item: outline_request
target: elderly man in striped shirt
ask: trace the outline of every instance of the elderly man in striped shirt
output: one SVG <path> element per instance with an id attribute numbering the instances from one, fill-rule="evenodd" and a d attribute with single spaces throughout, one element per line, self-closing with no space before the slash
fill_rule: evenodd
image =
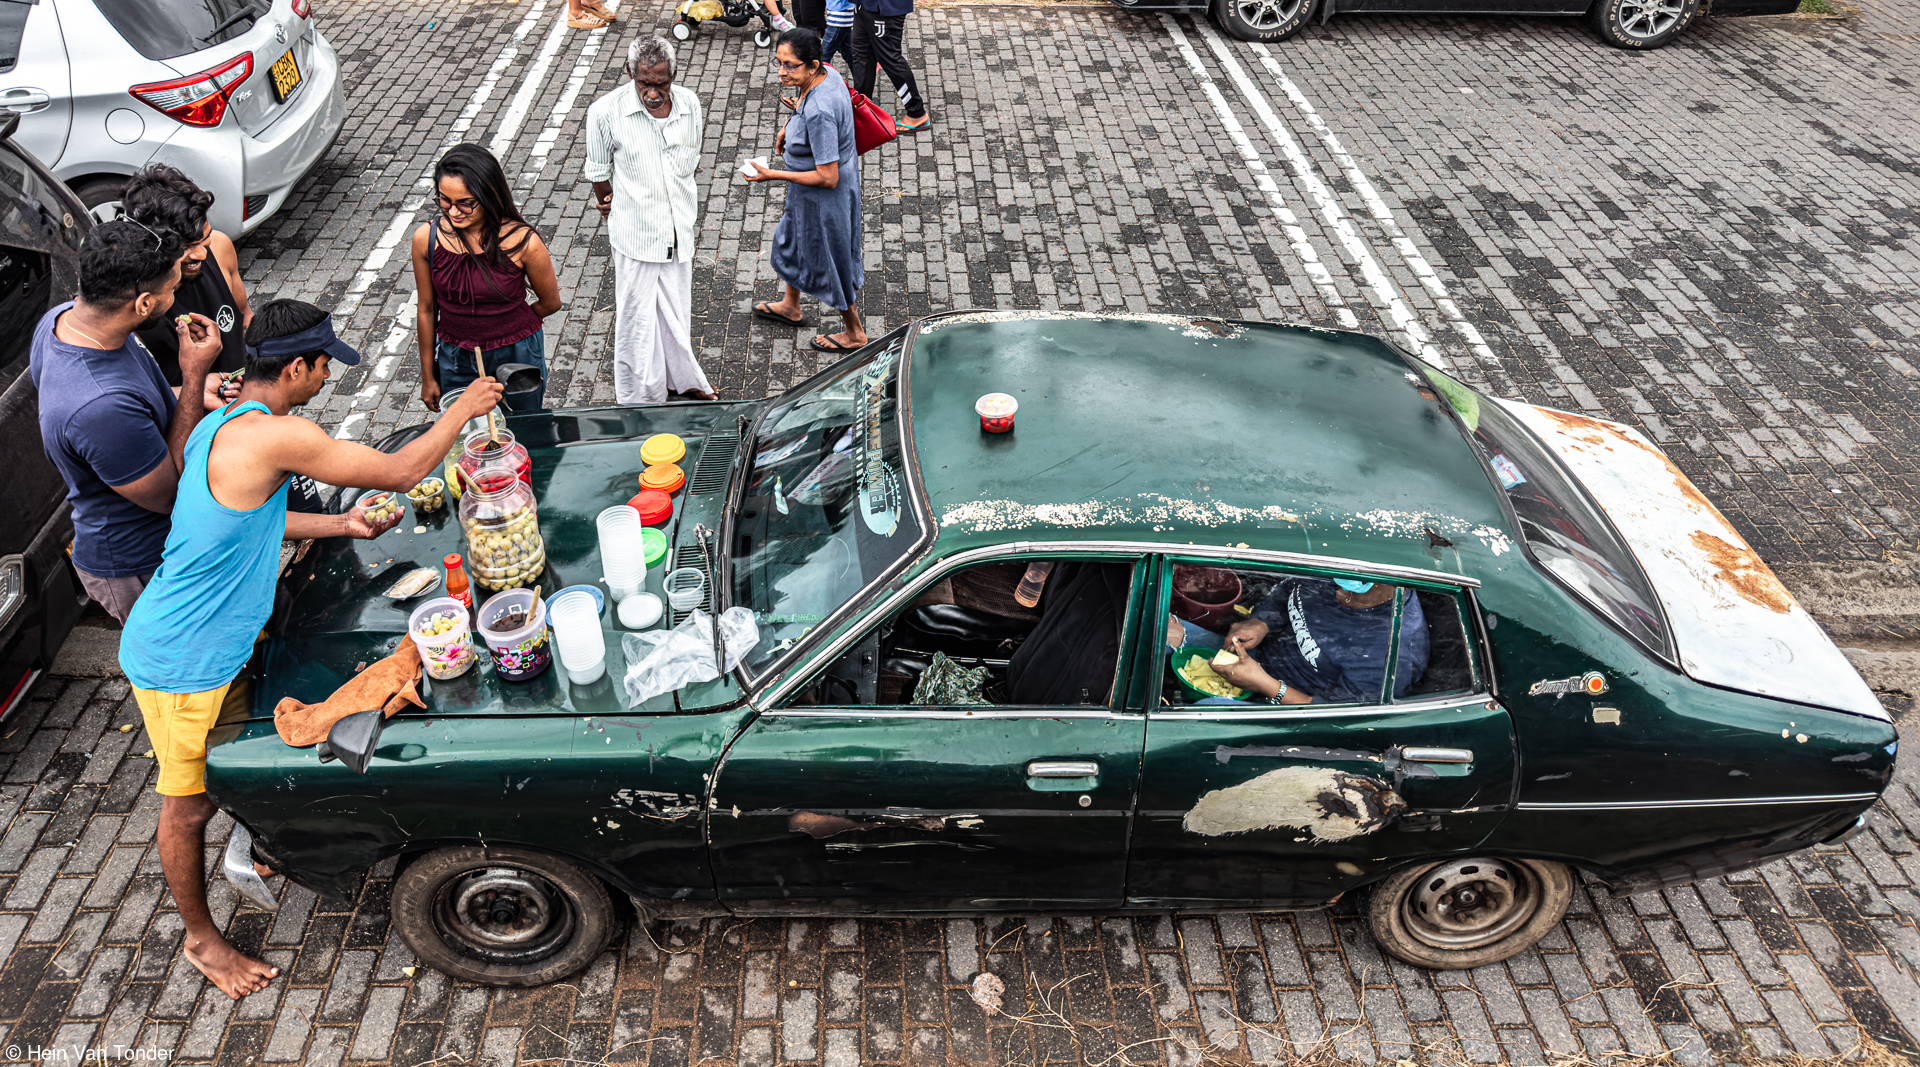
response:
<path id="1" fill-rule="evenodd" d="M 675 60 L 673 46 L 655 35 L 631 43 L 624 72 L 633 80 L 596 100 L 588 109 L 585 175 L 592 184 L 596 207 L 606 220 L 615 268 L 616 320 L 614 335 L 614 377 L 618 403 L 658 403 L 676 398 L 717 399 L 693 352 L 690 340 L 692 260 L 697 229 L 698 200 L 695 176 L 702 144 L 702 107 L 693 90 L 674 84 Z"/>

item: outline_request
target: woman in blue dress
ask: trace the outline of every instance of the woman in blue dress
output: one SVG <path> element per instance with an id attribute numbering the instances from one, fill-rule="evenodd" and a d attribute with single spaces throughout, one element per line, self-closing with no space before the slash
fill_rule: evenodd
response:
<path id="1" fill-rule="evenodd" d="M 842 313 L 846 329 L 839 334 L 814 336 L 811 346 L 822 351 L 852 350 L 864 346 L 868 339 L 854 304 L 865 280 L 861 257 L 862 227 L 858 161 L 851 96 L 840 74 L 821 60 L 821 38 L 809 29 L 793 29 L 780 35 L 775 55 L 781 84 L 799 91 L 780 102 L 795 112 L 775 142 L 789 169 L 756 169 L 748 181 L 784 180 L 790 183 L 783 216 L 776 229 L 771 256 L 773 271 L 787 284 L 783 300 L 755 304 L 754 315 L 786 325 L 805 326 L 799 299 L 803 292 Z"/>

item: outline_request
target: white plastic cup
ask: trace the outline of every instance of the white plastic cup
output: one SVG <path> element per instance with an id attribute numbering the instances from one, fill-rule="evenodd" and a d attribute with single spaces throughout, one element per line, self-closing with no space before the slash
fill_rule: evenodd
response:
<path id="1" fill-rule="evenodd" d="M 623 504 L 604 509 L 596 519 L 603 575 L 615 605 L 640 592 L 647 574 L 642 537 L 643 526 L 636 508 Z"/>
<path id="2" fill-rule="evenodd" d="M 668 600 L 674 609 L 684 611 L 696 608 L 705 594 L 705 574 L 696 568 L 686 567 L 674 570 L 665 576 L 664 584 Z"/>
<path id="3" fill-rule="evenodd" d="M 439 597 L 427 601 L 414 608 L 409 617 L 408 634 L 419 650 L 423 663 L 423 669 L 430 678 L 437 680 L 451 679 L 465 673 L 477 660 L 472 643 L 466 608 L 460 601 L 450 597 Z M 445 633 L 433 636 L 423 635 L 420 630 L 433 616 L 448 612 L 455 616 L 456 625 Z"/>
<path id="4" fill-rule="evenodd" d="M 551 623 L 557 652 L 571 679 L 582 684 L 595 680 L 604 672 L 605 642 L 601 629 L 598 608 L 592 596 L 582 589 L 559 595 L 548 603 L 548 613 Z"/>

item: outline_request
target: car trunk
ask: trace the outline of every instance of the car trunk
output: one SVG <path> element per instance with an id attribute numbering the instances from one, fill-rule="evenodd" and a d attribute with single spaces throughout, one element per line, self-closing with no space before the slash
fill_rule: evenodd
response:
<path id="1" fill-rule="evenodd" d="M 252 56 L 252 71 L 228 96 L 232 120 L 251 136 L 271 126 L 291 100 L 303 92 L 313 50 L 310 20 L 295 16 L 286 0 L 97 0 L 102 11 L 130 45 L 149 58 L 161 61 L 184 78 L 216 69 L 247 53 Z M 288 74 L 291 87 L 284 100 L 277 91 L 272 67 L 290 54 L 298 77 Z"/>
<path id="2" fill-rule="evenodd" d="M 1502 400 L 1497 402 L 1551 448 L 1604 510 L 1648 576 L 1666 613 L 1682 668 L 1693 678 L 1711 685 L 1882 718 L 1888 715 L 1846 658 L 1724 516 L 1656 446 L 1632 427 L 1569 412 Z"/>

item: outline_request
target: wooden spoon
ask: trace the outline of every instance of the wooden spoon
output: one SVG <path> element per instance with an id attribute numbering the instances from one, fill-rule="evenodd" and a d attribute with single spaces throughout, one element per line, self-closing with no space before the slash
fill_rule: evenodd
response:
<path id="1" fill-rule="evenodd" d="M 491 442 L 496 445 L 500 444 L 499 432 L 495 410 L 491 410 L 487 413 L 488 431 Z M 476 367 L 484 372 L 484 361 L 482 348 L 476 345 L 475 349 L 476 359 Z"/>

